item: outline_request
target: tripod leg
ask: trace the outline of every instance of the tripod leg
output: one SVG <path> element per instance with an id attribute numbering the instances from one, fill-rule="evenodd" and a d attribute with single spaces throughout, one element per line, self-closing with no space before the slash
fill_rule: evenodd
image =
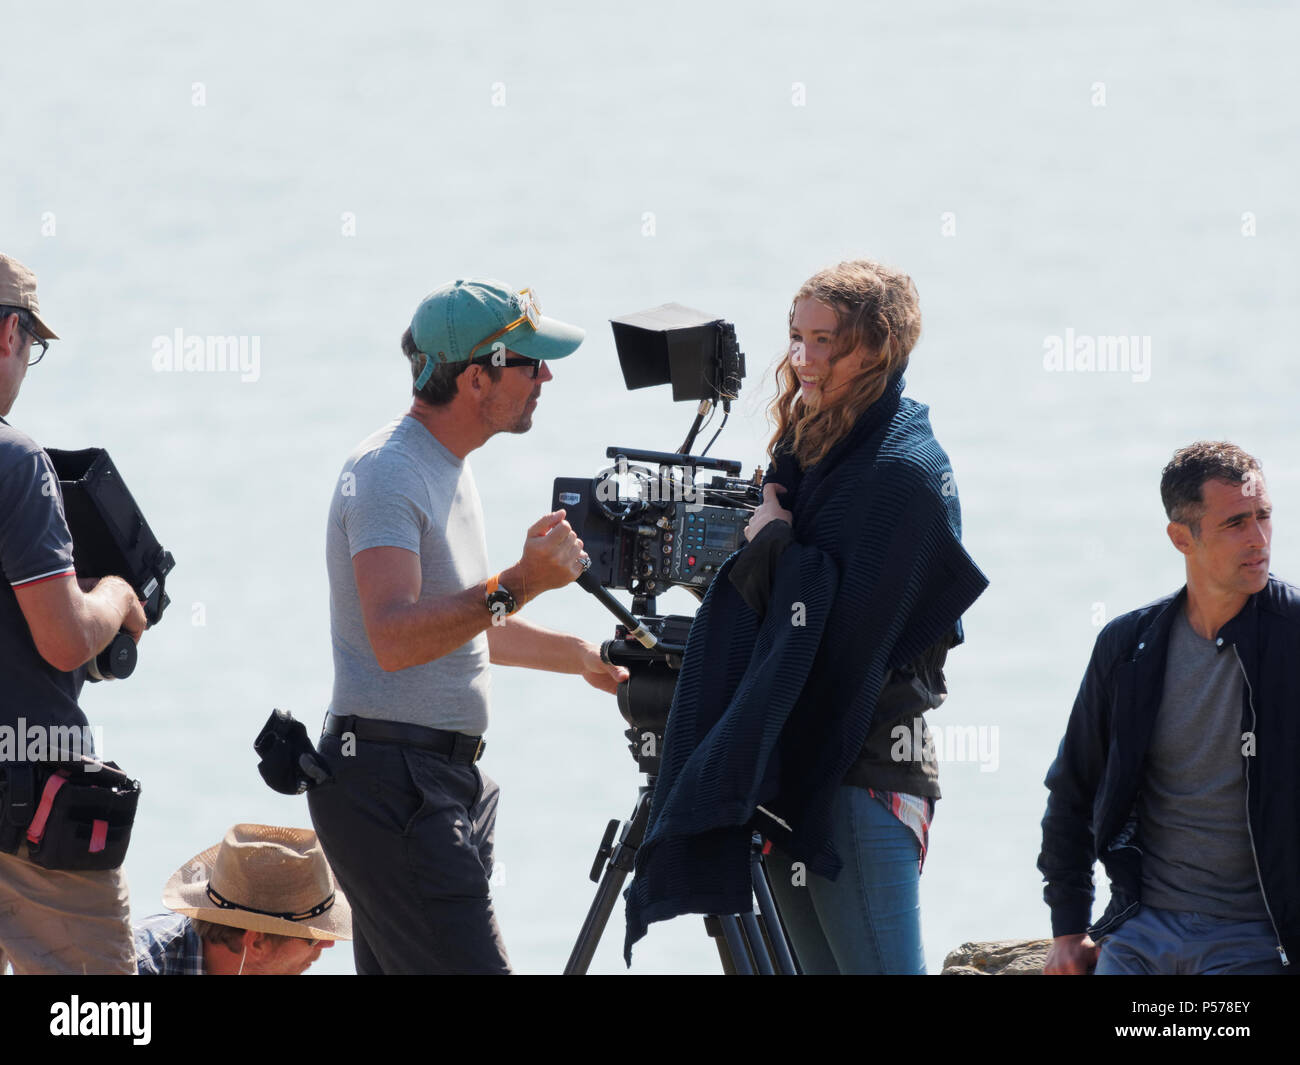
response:
<path id="1" fill-rule="evenodd" d="M 739 918 L 733 915 L 709 915 L 704 918 L 707 932 L 714 941 L 719 953 L 725 975 L 754 975 L 754 970 Z"/>
<path id="2" fill-rule="evenodd" d="M 603 875 L 595 898 L 588 912 L 574 947 L 563 971 L 563 975 L 585 975 L 628 874 L 628 870 L 616 868 L 611 861 Z"/>
<path id="3" fill-rule="evenodd" d="M 634 867 L 636 853 L 643 839 L 648 822 L 652 788 L 642 787 L 631 819 L 625 823 L 619 840 L 610 854 L 595 897 L 564 969 L 564 975 L 582 975 L 586 973 L 628 875 Z"/>
<path id="4" fill-rule="evenodd" d="M 720 919 L 716 916 L 711 915 L 703 917 L 707 935 L 713 940 L 718 951 L 724 975 L 736 975 L 736 969 L 731 951 L 723 934 Z"/>
<path id="5" fill-rule="evenodd" d="M 739 915 L 739 920 L 749 947 L 750 953 L 759 975 L 774 975 L 775 971 L 765 934 L 752 910 Z"/>
<path id="6" fill-rule="evenodd" d="M 784 931 L 767 876 L 767 871 L 762 861 L 760 847 L 755 847 L 751 854 L 751 879 L 767 944 L 779 972 L 784 975 L 793 975 L 798 973 L 787 936 Z"/>

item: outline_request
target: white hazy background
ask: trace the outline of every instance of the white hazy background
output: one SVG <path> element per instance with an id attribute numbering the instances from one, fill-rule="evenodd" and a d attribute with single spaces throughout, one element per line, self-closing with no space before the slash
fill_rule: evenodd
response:
<path id="1" fill-rule="evenodd" d="M 546 386 L 527 438 L 499 436 L 472 455 L 494 568 L 517 560 L 527 526 L 549 509 L 552 477 L 595 473 L 608 445 L 675 448 L 694 412 L 663 389 L 624 390 L 607 319 L 673 300 L 734 320 L 749 366 L 743 394 L 712 453 L 760 465 L 769 430 L 763 416 L 794 290 L 814 270 L 843 258 L 871 256 L 907 269 L 919 285 L 925 328 L 907 376 L 909 394 L 927 403 L 959 479 L 967 545 L 992 585 L 966 617 L 967 644 L 949 658 L 950 699 L 930 723 L 997 729 L 998 769 L 948 763 L 921 892 L 929 970 L 964 940 L 1050 935 L 1036 864 L 1045 776 L 1099 624 L 1181 585 L 1182 561 L 1164 537 L 1158 475 L 1175 448 L 1198 438 L 1232 438 L 1262 459 L 1277 512 L 1273 572 L 1296 577 L 1297 235 L 1297 10 L 1282 3 L 1096 3 L 1069 10 L 1006 2 L 993 11 L 953 3 L 659 4 L 636 11 L 593 3 L 142 4 L 44 3 L 7 12 L 0 78 L 0 247 L 38 272 L 42 310 L 62 338 L 30 374 L 9 420 L 49 447 L 106 446 L 176 564 L 165 621 L 144 639 L 136 677 L 85 689 L 83 706 L 145 790 L 126 867 L 136 916 L 158 911 L 167 875 L 238 821 L 309 825 L 306 800 L 275 795 L 258 778 L 251 741 L 273 706 L 290 710 L 316 734 L 332 688 L 323 533 L 340 464 L 358 440 L 409 405 L 409 378 L 397 341 L 419 299 L 445 280 L 481 274 L 536 288 L 548 313 L 587 327 L 588 340 Z M 559 972 L 595 890 L 586 876 L 606 820 L 629 815 L 639 783 L 614 702 L 574 677 L 496 667 L 486 771 L 500 782 L 498 913 L 514 966 L 526 973 Z M 259 337 L 260 375 L 154 372 L 152 340 L 175 333 Z M 1071 328 L 1076 335 L 1150 337 L 1149 381 L 1124 373 L 1047 373 L 1044 344 Z M 654 927 L 635 953 L 632 972 L 716 972 L 719 963 L 697 917 Z M 575 585 L 529 604 L 530 619 L 601 642 L 614 621 Z M 620 903 L 592 970 L 622 973 Z M 352 972 L 347 946 L 326 952 L 313 972 Z M 660 607 L 689 613 L 694 601 L 677 590 Z"/>

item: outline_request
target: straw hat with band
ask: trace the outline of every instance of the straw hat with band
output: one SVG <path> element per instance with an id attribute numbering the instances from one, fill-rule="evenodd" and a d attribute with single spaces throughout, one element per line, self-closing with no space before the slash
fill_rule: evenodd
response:
<path id="1" fill-rule="evenodd" d="M 337 885 L 313 830 L 240 823 L 229 829 L 221 843 L 205 850 L 172 875 L 164 888 L 163 902 L 170 910 L 195 919 L 250 930 L 318 940 L 351 940 L 352 934 L 350 907 Z"/>

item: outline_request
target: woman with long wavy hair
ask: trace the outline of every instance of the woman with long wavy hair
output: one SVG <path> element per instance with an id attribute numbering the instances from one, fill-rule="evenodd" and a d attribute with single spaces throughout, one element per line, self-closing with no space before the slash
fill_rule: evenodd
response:
<path id="1" fill-rule="evenodd" d="M 834 842 L 845 865 L 835 881 L 812 875 L 802 885 L 779 859 L 770 863 L 779 908 L 804 969 L 809 972 L 923 973 L 925 966 L 920 934 L 919 877 L 939 789 L 934 755 L 922 714 L 939 706 L 946 694 L 942 668 L 952 640 L 946 635 L 916 660 L 891 671 L 885 678 L 864 745 L 846 775 L 833 804 Z M 921 318 L 916 288 L 909 276 L 866 260 L 824 269 L 800 287 L 790 307 L 790 349 L 776 370 L 777 393 L 768 410 L 776 428 L 768 449 L 773 462 L 764 489 L 765 498 L 746 532 L 751 543 L 771 553 L 787 543 L 800 505 L 798 489 L 806 471 L 816 469 L 872 408 L 901 392 L 903 370 L 920 335 Z M 775 498 L 780 492 L 795 510 L 784 510 Z"/>
<path id="2" fill-rule="evenodd" d="M 942 670 L 948 650 L 962 641 L 960 618 L 988 583 L 961 545 L 960 514 L 951 464 L 930 429 L 927 408 L 903 395 L 905 369 L 922 326 L 916 289 L 906 274 L 863 259 L 824 269 L 799 288 L 789 312 L 790 344 L 776 371 L 777 395 L 769 409 L 775 424 L 763 499 L 746 528 L 747 543 L 718 570 L 692 626 L 669 720 L 648 828 L 628 895 L 628 951 L 650 922 L 686 912 L 736 913 L 750 908 L 746 853 L 755 827 L 774 844 L 765 862 L 781 916 L 804 973 L 924 973 L 919 911 L 919 876 L 938 790 L 936 763 L 922 714 L 940 704 L 947 693 Z"/>

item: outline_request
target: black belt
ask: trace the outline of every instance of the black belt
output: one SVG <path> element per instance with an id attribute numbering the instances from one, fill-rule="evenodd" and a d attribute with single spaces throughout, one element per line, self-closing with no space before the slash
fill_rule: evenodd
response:
<path id="1" fill-rule="evenodd" d="M 324 728 L 326 734 L 340 737 L 348 733 L 363 741 L 403 745 L 432 751 L 446 756 L 453 762 L 472 765 L 481 758 L 486 746 L 482 737 L 470 736 L 457 732 L 398 722 L 356 717 L 351 715 L 341 717 L 327 712 Z"/>

